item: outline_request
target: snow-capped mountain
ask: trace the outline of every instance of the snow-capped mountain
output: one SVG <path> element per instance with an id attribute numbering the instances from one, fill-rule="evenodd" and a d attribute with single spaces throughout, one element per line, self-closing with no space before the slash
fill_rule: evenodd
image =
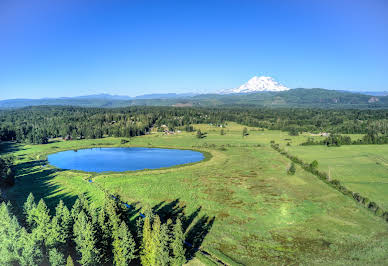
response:
<path id="1" fill-rule="evenodd" d="M 222 91 L 221 93 L 227 94 L 230 93 L 250 93 L 255 92 L 274 91 L 283 91 L 288 90 L 290 89 L 286 87 L 276 81 L 271 77 L 261 76 L 259 77 L 257 76 L 252 77 L 249 81 L 237 88 Z"/>

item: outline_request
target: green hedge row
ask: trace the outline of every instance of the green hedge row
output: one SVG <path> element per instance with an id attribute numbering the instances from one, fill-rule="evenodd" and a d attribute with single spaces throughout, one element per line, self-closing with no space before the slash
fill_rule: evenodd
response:
<path id="1" fill-rule="evenodd" d="M 304 162 L 299 158 L 286 152 L 286 151 L 280 148 L 279 144 L 272 142 L 271 145 L 272 148 L 288 158 L 295 163 L 301 166 L 305 170 L 311 173 L 316 176 L 324 182 L 329 185 L 336 189 L 345 195 L 350 197 L 373 212 L 378 216 L 383 218 L 384 220 L 388 222 L 388 211 L 386 211 L 380 207 L 374 202 L 369 200 L 370 199 L 350 190 L 343 185 L 342 185 L 340 181 L 335 179 L 331 179 L 327 173 L 320 171 L 313 167 L 309 164 Z"/>

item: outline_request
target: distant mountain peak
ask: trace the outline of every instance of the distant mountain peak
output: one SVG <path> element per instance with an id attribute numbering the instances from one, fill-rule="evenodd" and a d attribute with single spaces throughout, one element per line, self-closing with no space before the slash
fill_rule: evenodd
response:
<path id="1" fill-rule="evenodd" d="M 249 81 L 237 88 L 222 91 L 222 93 L 250 93 L 254 92 L 275 91 L 285 91 L 290 89 L 286 87 L 276 81 L 271 77 L 263 76 L 257 77 L 259 76 L 253 76 Z"/>

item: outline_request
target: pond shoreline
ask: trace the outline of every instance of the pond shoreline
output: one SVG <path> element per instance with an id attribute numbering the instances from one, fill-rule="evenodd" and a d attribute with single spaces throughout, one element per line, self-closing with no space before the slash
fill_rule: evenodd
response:
<path id="1" fill-rule="evenodd" d="M 79 149 L 67 149 L 59 150 L 45 154 L 46 167 L 68 171 L 92 174 L 92 175 L 122 173 L 132 173 L 140 171 L 150 171 L 181 167 L 192 165 L 208 161 L 213 156 L 208 152 L 197 149 L 185 149 L 166 147 L 124 146 L 109 146 L 106 145 L 102 146 L 83 147 Z M 95 171 L 88 171 L 88 168 L 92 168 L 98 166 Z M 116 168 L 115 170 L 104 170 L 111 167 Z M 86 164 L 85 169 L 82 169 L 82 164 Z M 68 168 L 64 159 L 70 165 Z M 70 153 L 72 150 L 76 154 Z M 194 152 L 190 155 L 188 152 Z M 112 166 L 108 166 L 109 162 Z M 112 158 L 113 155 L 117 158 Z"/>

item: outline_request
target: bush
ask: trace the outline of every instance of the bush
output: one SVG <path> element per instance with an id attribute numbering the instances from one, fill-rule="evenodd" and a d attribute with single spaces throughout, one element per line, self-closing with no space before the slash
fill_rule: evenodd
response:
<path id="1" fill-rule="evenodd" d="M 292 175 L 294 175 L 296 171 L 295 165 L 293 161 L 291 164 L 291 165 L 287 171 L 287 174 Z"/>
<path id="2" fill-rule="evenodd" d="M 129 142 L 128 140 L 122 139 L 121 139 L 120 143 L 123 144 L 125 144 Z"/>
<path id="3" fill-rule="evenodd" d="M 375 202 L 371 202 L 368 204 L 368 208 L 374 211 L 377 210 L 378 206 Z"/>
<path id="4" fill-rule="evenodd" d="M 341 184 L 339 180 L 334 179 L 329 182 L 333 185 L 333 186 L 338 188 Z"/>
<path id="5" fill-rule="evenodd" d="M 375 212 L 376 215 L 380 217 L 382 217 L 384 215 L 384 211 L 380 208 L 378 206 Z"/>
<path id="6" fill-rule="evenodd" d="M 316 169 L 318 166 L 318 162 L 315 160 L 310 163 L 310 168 L 312 169 Z"/>
<path id="7" fill-rule="evenodd" d="M 363 203 L 365 207 L 368 207 L 370 202 L 369 198 L 364 198 Z"/>
<path id="8" fill-rule="evenodd" d="M 297 128 L 290 128 L 289 133 L 290 136 L 298 136 L 299 134 L 299 132 Z"/>
<path id="9" fill-rule="evenodd" d="M 203 135 L 201 131 L 202 130 L 198 130 L 196 134 L 196 137 L 200 139 L 203 138 Z"/>

